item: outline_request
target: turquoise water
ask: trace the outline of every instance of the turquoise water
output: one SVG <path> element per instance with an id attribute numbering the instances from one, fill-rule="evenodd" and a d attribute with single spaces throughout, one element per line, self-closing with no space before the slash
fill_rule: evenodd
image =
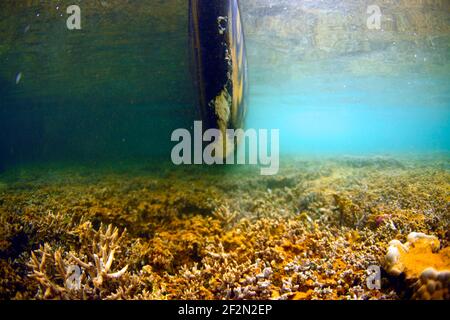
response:
<path id="1" fill-rule="evenodd" d="M 395 76 L 354 76 L 346 74 L 321 74 L 283 81 L 277 86 L 260 83 L 253 84 L 251 92 L 251 107 L 248 120 L 248 127 L 265 128 L 280 128 L 280 149 L 282 153 L 297 154 L 307 153 L 386 154 L 400 153 L 441 152 L 450 150 L 450 93 L 448 77 L 430 77 L 414 74 Z"/>

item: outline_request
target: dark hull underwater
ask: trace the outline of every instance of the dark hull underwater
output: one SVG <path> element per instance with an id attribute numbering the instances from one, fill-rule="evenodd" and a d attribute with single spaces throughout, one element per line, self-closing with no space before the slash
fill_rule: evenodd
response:
<path id="1" fill-rule="evenodd" d="M 224 137 L 226 129 L 236 129 L 243 128 L 246 114 L 247 66 L 243 29 L 237 0 L 190 0 L 189 7 L 189 32 L 193 74 L 198 96 L 198 101 L 204 129 L 215 128 L 220 129 Z M 229 154 L 230 150 L 225 147 L 230 143 L 226 138 L 224 146 L 224 155 Z"/>

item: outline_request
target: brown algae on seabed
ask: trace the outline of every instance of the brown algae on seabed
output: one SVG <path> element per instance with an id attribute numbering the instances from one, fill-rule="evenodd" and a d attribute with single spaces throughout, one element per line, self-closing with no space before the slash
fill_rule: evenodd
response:
<path id="1" fill-rule="evenodd" d="M 113 172 L 82 169 L 39 170 L 26 168 L 12 170 L 1 177 L 0 206 L 0 299 L 409 299 L 448 298 L 448 265 L 450 178 L 447 158 L 428 160 L 378 158 L 294 159 L 285 161 L 279 175 L 271 177 L 260 177 L 255 170 L 244 168 L 229 171 L 187 167 L 172 168 L 156 165 Z M 381 289 L 368 289 L 367 282 L 371 264 L 382 268 Z M 392 258 L 392 246 L 408 247 L 401 255 Z M 407 267 L 417 261 L 421 270 Z M 423 254 L 433 255 L 429 265 Z"/>

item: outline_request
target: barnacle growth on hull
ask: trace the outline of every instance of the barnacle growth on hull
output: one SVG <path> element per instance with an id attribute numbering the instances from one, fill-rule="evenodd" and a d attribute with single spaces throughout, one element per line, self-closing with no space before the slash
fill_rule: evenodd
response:
<path id="1" fill-rule="evenodd" d="M 218 152 L 215 156 L 218 158 L 227 158 L 234 150 L 234 137 L 229 137 L 226 131 L 228 127 L 229 120 L 231 115 L 232 98 L 225 87 L 210 104 L 214 108 L 217 119 L 217 125 L 220 132 L 220 137 L 215 141 L 215 145 L 214 149 Z"/>
<path id="2" fill-rule="evenodd" d="M 450 247 L 440 248 L 440 241 L 434 236 L 427 235 L 423 233 L 412 232 L 408 235 L 406 243 L 402 243 L 398 240 L 392 240 L 389 245 L 385 259 L 385 264 L 387 272 L 395 277 L 404 274 L 406 282 L 410 284 L 413 291 L 413 298 L 418 299 L 450 299 L 449 291 L 450 283 Z"/>

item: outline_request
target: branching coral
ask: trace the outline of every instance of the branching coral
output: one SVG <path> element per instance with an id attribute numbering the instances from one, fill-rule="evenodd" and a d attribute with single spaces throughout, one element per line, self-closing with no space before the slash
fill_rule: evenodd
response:
<path id="1" fill-rule="evenodd" d="M 112 271 L 115 253 L 120 251 L 126 232 L 119 234 L 119 230 L 109 225 L 106 229 L 101 226 L 98 231 L 93 229 L 91 223 L 87 222 L 79 227 L 75 232 L 80 238 L 81 246 L 78 252 L 63 253 L 61 248 L 54 250 L 47 243 L 38 250 L 32 253 L 29 265 L 33 271 L 30 277 L 36 280 L 40 287 L 40 292 L 37 297 L 41 297 L 45 299 L 114 299 L 127 297 L 139 283 L 139 278 L 128 273 L 128 264 L 116 272 Z"/>
<path id="2" fill-rule="evenodd" d="M 231 228 L 236 220 L 238 213 L 235 211 L 231 211 L 228 206 L 224 205 L 221 205 L 213 211 L 212 216 L 221 222 L 222 227 L 225 228 Z"/>
<path id="3" fill-rule="evenodd" d="M 103 231 L 101 225 L 99 231 L 93 230 L 91 223 L 87 222 L 79 227 L 75 233 L 78 233 L 82 244 L 85 250 L 88 250 L 85 255 L 89 261 L 85 262 L 78 258 L 74 254 L 70 254 L 70 258 L 87 271 L 92 279 L 95 286 L 100 287 L 102 286 L 104 280 L 120 278 L 127 270 L 128 266 L 127 265 L 117 272 L 110 272 L 114 258 L 115 253 L 121 251 L 121 245 L 124 240 L 126 233 L 126 229 L 120 236 L 118 228 L 113 228 L 111 224 Z"/>
<path id="4" fill-rule="evenodd" d="M 35 279 L 39 284 L 42 291 L 42 297 L 46 299 L 55 297 L 59 297 L 67 299 L 76 298 L 78 297 L 77 291 L 73 291 L 66 287 L 66 284 L 69 277 L 67 273 L 68 269 L 65 262 L 61 259 L 61 250 L 58 249 L 56 252 L 52 252 L 52 250 L 48 245 L 44 245 L 36 252 L 32 252 L 32 257 L 29 265 L 33 270 L 30 277 Z M 56 277 L 61 279 L 60 283 L 57 283 L 56 279 L 51 279 L 55 276 L 49 274 L 53 274 L 52 268 L 55 268 Z"/>

